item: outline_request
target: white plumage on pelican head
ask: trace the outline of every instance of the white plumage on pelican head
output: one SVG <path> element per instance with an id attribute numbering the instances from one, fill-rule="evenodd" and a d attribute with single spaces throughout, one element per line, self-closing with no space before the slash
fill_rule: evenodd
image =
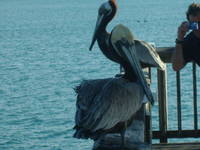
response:
<path id="1" fill-rule="evenodd" d="M 155 47 L 154 47 L 150 44 L 147 42 L 137 39 L 130 30 L 130 29 L 125 26 L 121 24 L 118 25 L 113 28 L 111 38 L 112 43 L 116 43 L 118 41 L 122 39 L 126 39 L 129 43 L 133 43 L 135 45 L 135 49 L 137 57 L 141 64 L 146 64 L 143 66 L 155 67 L 159 68 L 161 70 L 165 70 L 166 68 L 165 62 L 164 64 L 156 51 Z M 117 49 L 115 46 L 115 44 L 112 45 Z"/>

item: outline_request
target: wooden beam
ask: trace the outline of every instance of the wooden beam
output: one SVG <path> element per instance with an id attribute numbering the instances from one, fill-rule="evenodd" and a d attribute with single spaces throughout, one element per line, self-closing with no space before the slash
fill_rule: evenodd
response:
<path id="1" fill-rule="evenodd" d="M 174 130 L 169 130 L 171 131 L 166 131 L 166 132 L 163 136 L 163 133 L 159 131 L 153 131 L 153 138 L 156 139 L 160 139 L 160 137 L 164 137 L 162 136 L 169 138 L 199 138 L 200 136 L 200 130 L 180 130 L 182 131 Z"/>
<path id="2" fill-rule="evenodd" d="M 200 143 L 169 143 L 167 144 L 153 144 L 152 149 L 155 150 L 199 150 L 200 148 Z"/>
<path id="3" fill-rule="evenodd" d="M 164 135 L 165 135 L 167 131 L 168 121 L 168 112 L 167 105 L 168 107 L 167 96 L 167 74 L 166 70 L 162 71 L 163 70 L 157 70 L 158 87 L 158 96 L 159 112 L 159 128 L 162 133 L 161 135 L 160 138 L 160 142 L 163 143 L 167 143 L 167 139 L 165 136 L 161 136 Z"/>
<path id="4" fill-rule="evenodd" d="M 156 50 L 158 53 L 162 61 L 166 63 L 171 63 L 172 62 L 171 59 L 173 53 L 175 49 L 173 48 L 175 47 L 157 47 Z"/>

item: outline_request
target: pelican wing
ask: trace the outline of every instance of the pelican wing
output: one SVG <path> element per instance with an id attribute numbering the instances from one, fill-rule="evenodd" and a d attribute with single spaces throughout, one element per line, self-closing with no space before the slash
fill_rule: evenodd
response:
<path id="1" fill-rule="evenodd" d="M 77 94 L 76 110 L 75 121 L 76 126 L 82 126 L 81 123 L 84 118 L 84 117 L 88 115 L 89 111 L 91 108 L 92 103 L 94 103 L 95 99 L 97 96 L 101 91 L 103 87 L 107 82 L 111 80 L 111 78 L 107 78 L 107 79 L 87 80 L 82 81 L 80 85 L 75 88 L 75 90 Z"/>
<path id="2" fill-rule="evenodd" d="M 132 34 L 130 30 L 126 27 L 120 24 L 121 25 L 117 25 L 112 31 L 111 40 L 111 42 L 115 50 L 122 59 L 131 65 L 132 72 L 133 71 L 136 75 L 137 77 L 139 82 L 143 88 L 144 91 L 147 96 L 148 100 L 153 104 L 154 103 L 154 99 L 150 89 L 147 84 L 146 80 L 142 71 L 142 69 L 139 62 L 139 58 L 137 57 L 136 48 L 133 35 Z"/>
<path id="3" fill-rule="evenodd" d="M 164 63 L 160 58 L 154 47 L 150 44 L 144 41 L 138 40 L 134 40 L 136 49 L 137 56 L 140 62 L 144 64 L 145 64 L 145 66 L 157 67 L 158 68 L 162 70 L 165 70 L 166 67 Z"/>
<path id="4" fill-rule="evenodd" d="M 120 78 L 115 78 L 110 80 L 103 86 L 103 87 L 101 91 L 94 99 L 88 110 L 87 115 L 85 115 L 81 121 L 81 126 L 89 130 L 94 132 L 101 129 L 106 130 L 104 129 L 109 129 L 115 126 L 117 123 L 129 120 L 134 114 L 141 106 L 143 101 L 144 93 L 141 86 L 139 84 L 135 83 L 128 82 L 127 80 Z"/>

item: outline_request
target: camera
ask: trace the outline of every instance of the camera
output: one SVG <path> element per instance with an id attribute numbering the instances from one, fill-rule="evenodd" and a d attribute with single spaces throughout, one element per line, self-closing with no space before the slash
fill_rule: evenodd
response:
<path id="1" fill-rule="evenodd" d="M 192 30 L 198 30 L 199 28 L 199 23 L 197 22 L 190 22 L 189 25 L 189 29 Z"/>

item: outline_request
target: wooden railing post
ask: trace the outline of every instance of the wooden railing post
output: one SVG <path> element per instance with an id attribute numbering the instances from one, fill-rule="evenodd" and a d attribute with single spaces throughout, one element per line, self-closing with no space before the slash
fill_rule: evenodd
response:
<path id="1" fill-rule="evenodd" d="M 151 110 L 151 105 L 152 104 L 148 103 L 146 104 L 145 105 L 145 142 L 151 145 L 152 143 L 152 125 Z"/>
<path id="2" fill-rule="evenodd" d="M 179 135 L 182 129 L 182 120 L 181 105 L 181 88 L 180 75 L 180 71 L 177 71 L 176 76 L 177 90 L 177 115 L 178 127 Z"/>
<path id="3" fill-rule="evenodd" d="M 198 116 L 197 105 L 198 107 L 197 102 L 197 85 L 196 70 L 196 65 L 193 61 L 192 65 L 193 77 L 193 103 L 194 117 L 194 130 L 197 131 L 198 129 Z"/>
<path id="4" fill-rule="evenodd" d="M 165 69 L 165 71 L 157 70 L 158 84 L 158 95 L 159 111 L 159 127 L 161 132 L 163 136 L 161 137 L 160 138 L 160 143 L 167 143 L 167 139 L 166 135 L 168 123 L 168 118 L 167 105 L 168 107 L 167 100 L 167 73 Z"/>
<path id="5" fill-rule="evenodd" d="M 152 120 L 151 116 L 152 117 L 151 113 L 152 109 L 151 111 L 151 105 L 150 103 L 146 103 L 145 106 L 145 137 L 144 141 L 150 145 L 152 144 Z M 142 70 L 146 72 L 146 79 L 149 87 L 151 84 L 151 68 L 149 67 L 145 69 Z"/>

